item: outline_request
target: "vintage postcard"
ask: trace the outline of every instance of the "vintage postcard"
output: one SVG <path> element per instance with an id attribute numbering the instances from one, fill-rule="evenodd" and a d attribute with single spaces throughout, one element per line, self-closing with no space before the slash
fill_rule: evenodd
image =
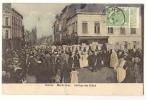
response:
<path id="1" fill-rule="evenodd" d="M 81 3 L 3 3 L 2 6 L 2 90 L 3 94 L 29 94 L 64 95 L 143 95 L 144 89 L 144 57 L 144 4 L 122 4 L 88 3 L 83 4 Z"/>

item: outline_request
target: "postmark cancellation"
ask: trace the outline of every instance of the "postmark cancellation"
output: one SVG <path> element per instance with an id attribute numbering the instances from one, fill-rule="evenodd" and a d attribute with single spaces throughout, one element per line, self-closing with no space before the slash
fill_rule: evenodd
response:
<path id="1" fill-rule="evenodd" d="M 139 24 L 139 8 L 135 7 L 107 7 L 106 10 L 106 26 L 109 27 L 126 27 L 137 28 L 139 27 L 138 22 Z"/>

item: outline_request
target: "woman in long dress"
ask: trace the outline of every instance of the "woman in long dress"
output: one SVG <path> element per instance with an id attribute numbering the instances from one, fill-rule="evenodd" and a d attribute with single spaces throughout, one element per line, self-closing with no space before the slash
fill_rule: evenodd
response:
<path id="1" fill-rule="evenodd" d="M 82 56 L 83 60 L 82 58 L 83 63 L 83 67 L 87 67 L 88 65 L 88 58 L 87 60 L 88 56 L 87 52 L 84 52 L 84 55 Z"/>
<path id="2" fill-rule="evenodd" d="M 77 68 L 75 69 L 80 68 L 80 61 L 79 63 L 80 55 L 77 53 L 75 53 L 74 58 L 74 67 Z"/>
<path id="3" fill-rule="evenodd" d="M 112 52 L 110 56 L 110 67 L 111 67 L 115 68 L 113 69 L 116 70 L 116 68 L 118 65 L 118 59 L 117 54 L 114 49 L 113 51 L 112 49 Z"/>
<path id="4" fill-rule="evenodd" d="M 83 56 L 80 50 L 79 53 L 80 59 L 79 60 L 80 64 L 80 68 L 83 68 Z"/>
<path id="5" fill-rule="evenodd" d="M 123 82 L 126 77 L 126 72 L 127 68 L 128 67 L 124 68 L 126 61 L 125 59 L 124 61 L 124 56 L 122 56 L 119 60 L 119 64 L 117 68 L 117 79 L 118 83 L 119 83 Z"/>

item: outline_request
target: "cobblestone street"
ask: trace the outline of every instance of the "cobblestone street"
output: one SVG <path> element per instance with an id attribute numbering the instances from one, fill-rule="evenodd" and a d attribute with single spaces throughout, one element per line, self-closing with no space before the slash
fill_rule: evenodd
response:
<path id="1" fill-rule="evenodd" d="M 117 83 L 116 74 L 116 73 L 113 69 L 106 67 L 105 67 L 100 70 L 95 71 L 97 72 L 92 72 L 87 69 L 88 68 L 83 68 L 78 70 L 79 72 L 79 83 Z"/>

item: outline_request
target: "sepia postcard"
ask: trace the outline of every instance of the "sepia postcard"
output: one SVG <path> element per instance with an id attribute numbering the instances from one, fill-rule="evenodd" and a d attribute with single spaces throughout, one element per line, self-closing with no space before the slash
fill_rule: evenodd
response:
<path id="1" fill-rule="evenodd" d="M 48 95 L 144 95 L 144 21 L 144 4 L 127 4 L 119 3 L 121 4 L 103 3 L 2 3 L 2 94 L 11 94 Z"/>

